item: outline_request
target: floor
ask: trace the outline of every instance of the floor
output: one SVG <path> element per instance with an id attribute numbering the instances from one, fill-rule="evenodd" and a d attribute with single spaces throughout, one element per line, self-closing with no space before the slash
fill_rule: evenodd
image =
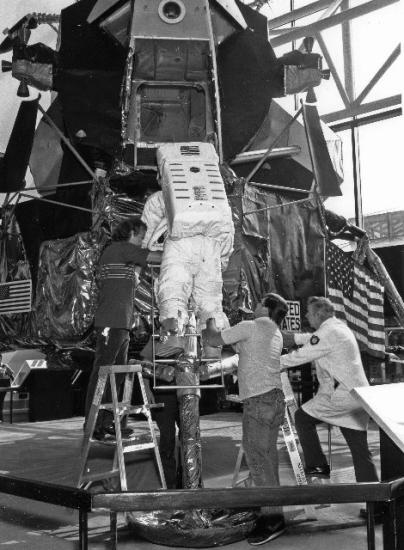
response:
<path id="1" fill-rule="evenodd" d="M 15 476 L 74 486 L 78 470 L 78 460 L 82 431 L 82 416 L 70 419 L 31 423 L 0 424 L 0 473 L 8 473 Z M 58 550 L 78 548 L 78 513 L 72 510 L 0 494 L 0 549 Z M 288 527 L 286 534 L 263 546 L 275 549 L 302 550 L 348 550 L 366 548 L 366 523 L 358 517 L 360 504 L 319 506 L 314 509 L 315 520 L 308 520 L 304 508 L 288 507 L 285 511 Z M 241 439 L 241 413 L 230 410 L 200 417 L 201 423 L 204 487 L 229 487 Z M 159 486 L 153 460 L 149 451 L 142 451 L 128 464 L 128 479 L 129 489 L 153 489 Z M 333 463 L 332 483 L 354 481 L 350 456 L 339 430 L 332 429 Z M 108 514 L 90 514 L 90 550 L 103 550 L 108 548 Z M 128 529 L 123 516 L 119 520 L 119 549 L 159 550 L 160 546 L 141 539 Z M 279 445 L 281 483 L 285 485 L 295 484 L 293 475 L 285 445 L 280 436 Z M 99 446 L 91 457 L 92 468 L 104 467 L 110 456 L 110 450 L 104 446 Z M 379 467 L 379 448 L 378 429 L 372 425 L 369 434 L 369 443 L 376 462 Z M 243 550 L 252 547 L 245 540 L 227 545 L 230 550 Z M 139 434 L 147 432 L 146 422 L 137 420 L 133 425 Z M 381 526 L 376 528 L 376 549 L 382 549 Z M 326 444 L 327 434 L 326 429 L 320 428 L 321 441 Z"/>

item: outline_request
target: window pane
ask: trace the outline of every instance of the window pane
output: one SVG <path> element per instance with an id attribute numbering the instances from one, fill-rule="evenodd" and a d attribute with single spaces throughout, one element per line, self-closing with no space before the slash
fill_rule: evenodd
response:
<path id="1" fill-rule="evenodd" d="M 369 82 L 400 42 L 402 37 L 402 18 L 400 2 L 396 3 L 353 20 L 351 23 L 354 81 L 356 96 L 358 96 L 362 90 Z M 399 71 L 400 59 L 397 59 L 387 71 L 366 98 L 364 102 L 381 99 L 401 92 L 400 86 L 401 80 Z"/>
<path id="2" fill-rule="evenodd" d="M 354 183 L 352 157 L 351 136 L 350 130 L 337 132 L 342 140 L 343 161 L 344 181 L 341 185 L 341 192 L 344 194 L 340 197 L 331 197 L 325 200 L 325 207 L 330 210 L 348 219 L 356 217 L 355 216 Z"/>
<path id="3" fill-rule="evenodd" d="M 404 189 L 402 161 L 403 149 L 402 141 L 403 117 L 396 117 L 390 119 L 373 123 L 359 128 L 360 162 L 361 170 L 363 213 L 365 215 L 391 210 L 404 210 Z"/>

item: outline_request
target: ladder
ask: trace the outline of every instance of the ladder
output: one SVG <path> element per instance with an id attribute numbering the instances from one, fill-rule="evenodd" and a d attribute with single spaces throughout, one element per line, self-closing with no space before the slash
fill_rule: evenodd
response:
<path id="1" fill-rule="evenodd" d="M 298 485 L 307 485 L 309 484 L 305 473 L 302 460 L 297 445 L 298 439 L 293 430 L 293 421 L 295 413 L 298 408 L 293 390 L 289 378 L 288 373 L 285 371 L 281 373 L 281 378 L 282 386 L 285 397 L 285 404 L 286 406 L 284 422 L 282 426 L 282 431 L 285 443 L 290 459 L 295 478 Z M 318 518 L 313 505 L 306 505 L 304 508 L 307 520 L 316 519 Z"/>
<path id="2" fill-rule="evenodd" d="M 80 469 L 78 484 L 78 488 L 87 488 L 94 482 L 119 476 L 121 491 L 128 491 L 124 454 L 153 448 L 157 465 L 162 488 L 166 489 L 165 479 L 150 409 L 161 405 L 149 404 L 142 376 L 142 368 L 140 364 L 126 365 L 102 366 L 100 369 L 95 393 L 86 424 L 82 443 Z M 150 437 L 145 443 L 135 437 L 128 439 L 122 439 L 121 421 L 126 415 L 143 413 L 147 419 Z M 103 445 L 107 444 L 115 446 L 112 469 L 106 471 L 94 473 L 89 472 L 88 461 L 90 449 L 94 444 Z M 110 442 L 101 442 L 94 438 L 94 433 L 98 414 L 100 410 L 107 410 L 112 412 L 115 429 L 116 439 Z M 131 402 L 133 385 L 136 374 L 142 394 L 142 404 L 133 406 Z M 122 399 L 119 402 L 116 381 L 116 375 L 124 375 L 124 387 Z M 112 403 L 101 403 L 106 385 L 109 380 L 111 388 Z"/>
<path id="3" fill-rule="evenodd" d="M 151 303 L 150 314 L 152 321 L 152 347 L 153 379 L 153 390 L 160 390 L 207 389 L 211 390 L 216 389 L 221 389 L 225 387 L 224 374 L 221 355 L 218 351 L 218 357 L 208 357 L 210 358 L 201 357 L 198 359 L 200 364 L 206 363 L 220 362 L 221 368 L 220 379 L 220 383 L 212 384 L 183 385 L 171 384 L 169 385 L 159 384 L 156 375 L 156 371 L 159 364 L 168 365 L 177 365 L 178 359 L 162 358 L 157 358 L 156 349 L 156 344 L 160 337 L 160 335 L 156 330 L 154 319 L 158 316 L 154 293 L 155 283 L 158 278 L 158 274 L 160 267 L 158 264 L 147 264 L 151 271 Z M 187 347 L 192 346 L 196 348 L 196 342 L 201 338 L 201 334 L 197 333 L 195 329 L 189 329 L 182 335 Z"/>

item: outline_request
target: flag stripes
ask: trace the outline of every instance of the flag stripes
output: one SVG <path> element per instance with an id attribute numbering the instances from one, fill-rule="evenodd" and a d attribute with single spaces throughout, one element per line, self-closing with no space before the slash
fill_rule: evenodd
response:
<path id="1" fill-rule="evenodd" d="M 327 292 L 329 299 L 333 302 L 336 312 L 336 316 L 346 321 L 348 325 L 354 333 L 362 349 L 373 355 L 384 356 L 385 348 L 384 315 L 384 288 L 372 276 L 365 267 L 355 264 L 351 255 L 345 253 L 337 246 L 330 242 L 326 243 L 326 258 Z"/>
<path id="2" fill-rule="evenodd" d="M 30 279 L 25 280 L 20 280 L 4 283 L 0 283 L 0 315 L 7 314 L 11 314 L 27 312 L 31 311 L 32 291 L 32 283 Z"/>

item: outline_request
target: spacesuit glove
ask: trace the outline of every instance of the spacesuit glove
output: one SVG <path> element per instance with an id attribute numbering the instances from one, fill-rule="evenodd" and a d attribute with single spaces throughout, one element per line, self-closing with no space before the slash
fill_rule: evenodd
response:
<path id="1" fill-rule="evenodd" d="M 223 345 L 220 343 L 216 342 L 217 338 L 220 337 L 220 332 L 216 326 L 216 322 L 214 318 L 209 318 L 206 322 L 206 328 L 201 331 L 202 342 L 202 346 L 207 345 L 213 347 L 217 347 Z"/>

